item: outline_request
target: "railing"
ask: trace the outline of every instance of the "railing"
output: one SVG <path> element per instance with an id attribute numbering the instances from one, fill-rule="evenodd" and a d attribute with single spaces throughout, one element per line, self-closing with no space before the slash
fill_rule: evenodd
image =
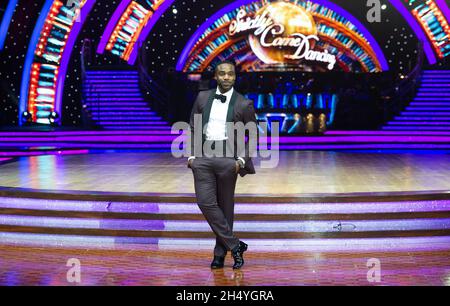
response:
<path id="1" fill-rule="evenodd" d="M 150 99 L 152 101 L 150 106 L 165 120 L 170 122 L 172 121 L 172 117 L 169 111 L 170 95 L 169 91 L 159 84 L 161 82 L 154 77 L 150 76 L 147 70 L 146 59 L 146 55 L 145 48 L 141 45 L 139 46 L 138 65 L 138 70 L 140 85 L 143 95 Z"/>

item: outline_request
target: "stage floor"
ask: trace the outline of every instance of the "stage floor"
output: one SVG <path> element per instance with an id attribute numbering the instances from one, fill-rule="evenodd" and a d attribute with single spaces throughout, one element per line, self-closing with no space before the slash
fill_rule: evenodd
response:
<path id="1" fill-rule="evenodd" d="M 450 154 L 398 153 L 358 153 L 319 151 L 286 151 L 280 153 L 278 166 L 272 169 L 259 167 L 261 159 L 255 159 L 257 175 L 249 175 L 243 178 L 239 177 L 236 193 L 255 195 L 287 195 L 398 192 L 450 191 Z M 100 192 L 177 194 L 194 193 L 194 188 L 192 172 L 186 166 L 186 158 L 175 158 L 169 153 L 142 153 L 111 153 L 74 155 L 25 157 L 0 165 L 0 186 L 41 190 Z"/>
<path id="2" fill-rule="evenodd" d="M 133 286 L 140 285 L 193 286 L 265 286 L 269 285 L 284 286 L 315 285 L 357 285 L 361 286 L 376 285 L 406 286 L 429 285 L 435 286 L 450 285 L 450 270 L 449 266 L 450 248 L 429 251 L 377 252 L 293 252 L 249 251 L 245 257 L 246 263 L 241 270 L 235 271 L 231 268 L 233 261 L 229 254 L 226 260 L 225 269 L 210 270 L 211 251 L 199 250 L 162 250 L 156 246 L 133 245 L 126 248 L 108 249 L 99 249 L 23 246 L 6 245 L 0 244 L 0 258 L 2 262 L 0 269 L 0 285 L 96 285 Z M 67 274 L 71 266 L 67 267 L 66 262 L 71 258 L 79 259 L 81 266 L 81 283 L 68 283 Z M 374 263 L 368 265 L 368 259 L 378 259 L 380 264 L 380 282 L 369 282 L 367 276 L 370 268 Z"/>

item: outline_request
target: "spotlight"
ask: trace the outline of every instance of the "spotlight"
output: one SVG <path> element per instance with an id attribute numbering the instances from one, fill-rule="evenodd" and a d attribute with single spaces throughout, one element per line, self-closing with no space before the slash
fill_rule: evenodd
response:
<path id="1" fill-rule="evenodd" d="M 387 6 L 386 4 L 383 4 L 381 7 L 382 10 L 386 10 Z"/>
<path id="2" fill-rule="evenodd" d="M 32 114 L 30 112 L 26 111 L 25 110 L 22 114 L 22 121 L 25 123 L 31 123 L 32 121 Z"/>
<path id="3" fill-rule="evenodd" d="M 173 8 L 172 12 L 174 13 L 172 14 L 177 14 L 178 12 L 179 11 L 175 8 Z"/>
<path id="4" fill-rule="evenodd" d="M 56 125 L 58 122 L 59 117 L 58 113 L 53 111 L 54 112 L 51 112 L 48 118 L 51 125 Z"/>
<path id="5" fill-rule="evenodd" d="M 308 113 L 306 117 L 306 124 L 305 129 L 307 134 L 315 133 L 314 132 L 314 115 L 312 113 Z"/>
<path id="6" fill-rule="evenodd" d="M 321 113 L 319 117 L 319 125 L 318 132 L 320 133 L 324 133 L 326 130 L 326 122 L 327 118 L 326 114 L 322 113 Z"/>

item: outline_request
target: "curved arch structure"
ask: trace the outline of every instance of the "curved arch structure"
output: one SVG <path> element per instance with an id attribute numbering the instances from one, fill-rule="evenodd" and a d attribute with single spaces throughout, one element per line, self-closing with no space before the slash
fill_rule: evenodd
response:
<path id="1" fill-rule="evenodd" d="M 119 21 L 132 0 L 121 0 L 118 6 L 109 20 L 104 32 L 102 35 L 97 48 L 97 53 L 102 55 L 108 42 L 113 32 L 115 27 Z"/>
<path id="2" fill-rule="evenodd" d="M 299 4 L 295 1 L 297 5 L 303 5 L 306 9 L 317 17 L 327 19 L 332 22 L 338 23 L 335 15 L 339 15 L 340 20 L 344 19 L 348 26 L 345 32 L 330 34 L 324 30 L 321 34 L 324 36 L 330 36 L 328 41 L 337 40 L 351 36 L 352 43 L 347 50 L 349 54 L 353 53 L 352 57 L 359 57 L 361 65 L 365 71 L 385 71 L 389 69 L 386 59 L 380 47 L 374 38 L 370 33 L 357 19 L 337 5 L 325 0 L 317 0 L 313 1 L 309 1 Z M 228 38 L 220 34 L 220 27 L 226 27 L 231 15 L 235 15 L 242 6 L 251 11 L 251 6 L 258 2 L 254 0 L 239 0 L 223 8 L 217 12 L 198 28 L 196 32 L 192 35 L 179 58 L 176 67 L 178 71 L 188 71 L 193 59 L 196 58 L 197 61 L 212 61 L 212 55 L 203 53 L 201 49 L 208 50 L 217 55 L 221 48 L 213 48 Z M 213 46 L 200 46 L 206 37 L 209 35 L 214 42 Z M 338 60 L 340 67 L 345 62 Z M 324 45 L 325 50 L 330 45 Z M 199 68 L 198 62 L 195 67 Z M 217 33 L 212 33 L 215 29 Z M 197 53 L 193 57 L 193 52 Z"/>
<path id="3" fill-rule="evenodd" d="M 65 4 L 59 0 L 46 0 L 32 35 L 26 57 L 22 79 L 19 112 L 19 125 L 23 124 L 22 112 L 28 111 L 32 116 L 32 121 L 37 123 L 50 124 L 50 115 L 54 112 L 61 116 L 62 98 L 67 69 L 75 42 L 87 16 L 97 0 L 77 0 L 69 1 Z"/>
<path id="4" fill-rule="evenodd" d="M 135 0 L 122 0 L 107 25 L 97 49 L 97 53 L 103 54 L 106 50 L 128 62 L 131 66 L 135 63 L 141 42 L 145 41 L 148 35 L 156 23 L 165 11 L 173 4 L 174 0 L 157 0 L 147 1 L 146 5 Z"/>
<path id="5" fill-rule="evenodd" d="M 415 4 L 410 12 L 420 24 L 432 46 L 435 53 L 439 59 L 443 58 L 450 55 L 450 21 L 448 18 L 448 8 L 444 1 L 427 1 L 423 0 Z"/>

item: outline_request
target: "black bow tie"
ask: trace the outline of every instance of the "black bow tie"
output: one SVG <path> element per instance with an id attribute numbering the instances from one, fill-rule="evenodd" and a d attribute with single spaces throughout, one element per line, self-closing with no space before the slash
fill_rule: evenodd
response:
<path id="1" fill-rule="evenodd" d="M 225 103 L 227 99 L 228 98 L 224 95 L 216 94 L 214 97 L 214 99 L 218 99 L 219 100 L 223 103 Z"/>

